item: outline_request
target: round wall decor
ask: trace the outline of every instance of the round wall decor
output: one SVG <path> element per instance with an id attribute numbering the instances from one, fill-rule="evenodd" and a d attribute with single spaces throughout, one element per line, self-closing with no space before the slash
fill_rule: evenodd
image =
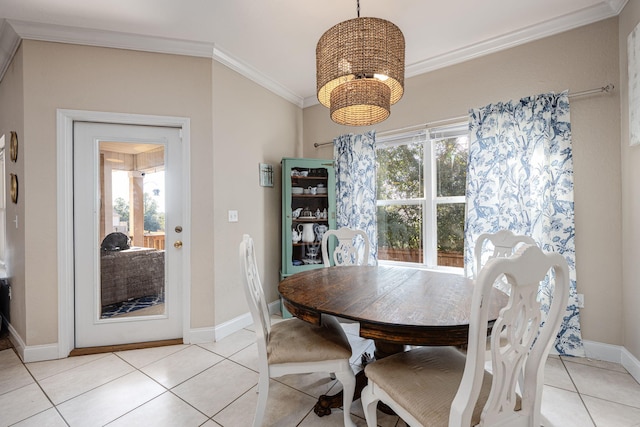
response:
<path id="1" fill-rule="evenodd" d="M 10 174 L 11 178 L 11 187 L 10 189 L 11 199 L 14 204 L 17 204 L 18 196 L 18 180 L 17 175 L 16 175 L 12 173 Z"/>
<path id="2" fill-rule="evenodd" d="M 18 153 L 18 137 L 16 132 L 11 130 L 10 135 L 11 133 L 10 146 L 10 157 L 11 161 L 15 162 L 17 161 Z"/>

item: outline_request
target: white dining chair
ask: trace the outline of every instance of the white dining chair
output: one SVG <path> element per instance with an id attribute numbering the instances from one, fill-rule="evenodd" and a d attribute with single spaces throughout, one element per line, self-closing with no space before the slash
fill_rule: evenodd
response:
<path id="1" fill-rule="evenodd" d="M 356 427 L 349 414 L 355 388 L 355 376 L 349 361 L 352 354 L 351 347 L 344 331 L 335 318 L 329 316 L 322 318 L 322 325 L 316 326 L 295 317 L 272 325 L 258 271 L 255 254 L 253 238 L 245 234 L 239 248 L 241 271 L 247 301 L 249 305 L 256 332 L 259 362 L 258 403 L 253 423 L 254 427 L 262 426 L 268 398 L 270 378 L 291 374 L 321 372 L 334 373 L 343 386 L 344 426 Z"/>
<path id="2" fill-rule="evenodd" d="M 536 244 L 535 240 L 530 236 L 526 235 L 518 235 L 507 229 L 503 229 L 495 233 L 485 233 L 480 235 L 477 240 L 474 249 L 474 253 L 476 264 L 475 276 L 477 276 L 486 262 L 490 259 L 501 257 L 510 257 L 516 252 L 518 248 L 526 244 Z M 496 278 L 494 286 L 504 292 L 509 292 L 509 286 L 504 276 Z M 490 340 L 487 338 L 486 353 L 486 361 L 491 361 Z M 521 387 L 523 373 L 519 373 L 519 387 Z M 504 332 L 499 338 L 504 342 L 506 338 Z M 460 350 L 465 351 L 465 349 Z"/>
<path id="3" fill-rule="evenodd" d="M 365 231 L 342 227 L 336 230 L 329 230 L 324 233 L 322 239 L 322 252 L 323 262 L 325 267 L 333 266 L 356 265 L 368 265 L 370 246 L 369 240 Z M 338 240 L 335 248 L 331 254 L 329 252 L 329 238 L 334 237 Z"/>
<path id="4" fill-rule="evenodd" d="M 490 259 L 498 257 L 507 257 L 512 256 L 519 247 L 524 244 L 536 244 L 535 240 L 531 237 L 526 235 L 517 235 L 506 228 L 495 233 L 484 233 L 479 236 L 474 247 L 475 267 L 475 272 L 474 277 L 478 275 L 483 265 Z"/>
<path id="5" fill-rule="evenodd" d="M 527 245 L 520 248 L 513 257 L 490 259 L 477 277 L 471 308 L 468 351 L 466 355 L 450 347 L 421 347 L 378 360 L 366 366 L 365 371 L 369 383 L 362 392 L 361 398 L 368 426 L 375 427 L 377 422 L 376 405 L 378 401 L 384 402 L 409 425 L 463 427 L 475 426 L 508 427 L 540 426 L 545 362 L 558 330 L 564 314 L 569 293 L 569 272 L 566 260 L 558 253 L 546 254 L 535 245 Z M 491 336 L 492 374 L 485 370 L 485 348 L 490 293 L 496 278 L 504 274 L 511 288 L 509 301 L 495 322 Z M 540 283 L 548 275 L 553 289 L 549 311 L 545 318 L 537 297 Z M 520 371 L 524 372 L 521 395 L 517 393 L 518 376 Z M 504 329 L 507 340 L 501 343 L 499 335 Z"/>

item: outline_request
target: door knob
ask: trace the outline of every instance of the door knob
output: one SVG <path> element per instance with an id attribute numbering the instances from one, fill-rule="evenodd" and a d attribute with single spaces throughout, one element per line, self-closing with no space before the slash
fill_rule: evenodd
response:
<path id="1" fill-rule="evenodd" d="M 178 240 L 174 243 L 174 247 L 177 248 L 181 248 L 183 244 L 181 240 Z"/>

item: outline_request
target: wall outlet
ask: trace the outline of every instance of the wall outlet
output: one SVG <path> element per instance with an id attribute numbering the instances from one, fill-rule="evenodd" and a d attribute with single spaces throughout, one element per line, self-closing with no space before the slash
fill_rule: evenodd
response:
<path id="1" fill-rule="evenodd" d="M 577 303 L 578 308 L 584 308 L 584 294 L 577 294 L 577 299 L 576 297 Z"/>
<path id="2" fill-rule="evenodd" d="M 236 210 L 229 210 L 228 213 L 228 222 L 238 222 L 238 211 Z"/>

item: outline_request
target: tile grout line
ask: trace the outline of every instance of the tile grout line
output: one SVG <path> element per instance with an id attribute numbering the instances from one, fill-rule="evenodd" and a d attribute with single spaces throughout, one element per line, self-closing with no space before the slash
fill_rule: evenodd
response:
<path id="1" fill-rule="evenodd" d="M 101 356 L 72 367 L 69 367 L 53 374 L 48 375 L 41 378 L 39 380 L 34 377 L 36 376 L 32 374 L 32 375 L 36 381 L 41 381 L 69 371 L 94 362 L 108 356 L 114 353 L 110 352 L 105 353 L 97 354 L 95 356 Z M 22 362 L 26 369 L 31 373 L 31 371 L 29 368 L 30 365 L 43 364 L 60 360 L 65 360 L 63 359 L 55 359 L 39 362 L 34 362 L 26 363 Z M 89 356 L 94 356 L 94 355 L 86 355 Z M 78 357 L 84 357 L 82 356 L 75 356 Z"/>
<path id="2" fill-rule="evenodd" d="M 226 360 L 251 371 L 255 372 L 250 368 L 232 360 L 227 357 L 207 348 L 201 346 L 197 344 L 189 344 L 184 348 L 138 368 L 134 366 L 126 360 L 116 354 L 118 357 L 138 371 L 165 389 L 165 392 L 159 395 L 137 407 L 127 412 L 127 414 L 136 410 L 153 400 L 168 392 L 204 416 L 208 420 L 203 423 L 204 424 L 209 421 L 215 422 L 212 418 L 248 392 L 255 387 L 257 383 L 250 388 L 210 417 L 206 414 L 178 395 L 173 390 L 177 387 L 194 378 L 211 368 Z M 169 388 L 162 384 L 142 370 L 143 367 L 151 365 L 190 348 L 191 347 L 196 347 L 213 354 L 222 358 L 223 359 L 219 361 L 179 383 Z M 250 344 L 231 354 L 233 355 L 247 348 L 253 344 Z M 109 422 L 112 423 L 117 419 L 123 417 L 125 414 Z"/>
<path id="3" fill-rule="evenodd" d="M 13 425 L 17 424 L 17 423 L 25 421 L 44 412 L 48 411 L 50 409 L 54 409 L 58 414 L 64 423 L 69 426 L 68 422 L 59 410 L 57 406 L 53 402 L 50 397 L 45 391 L 42 387 L 40 383 L 33 374 L 18 356 L 18 358 L 22 364 L 24 368 L 31 377 L 36 385 L 40 390 L 44 396 L 49 402 L 51 405 L 51 407 L 46 409 L 14 423 Z"/>
<path id="4" fill-rule="evenodd" d="M 564 360 L 560 358 L 563 368 L 569 377 L 583 406 L 591 421 L 593 425 L 593 426 L 597 427 L 597 425 L 592 415 L 583 398 L 582 394 L 579 389 L 567 367 Z"/>
<path id="5" fill-rule="evenodd" d="M 205 417 L 207 421 L 200 425 L 206 424 L 206 422 L 213 419 L 174 392 L 173 389 L 177 387 L 181 384 L 194 378 L 209 369 L 225 360 L 225 357 L 201 347 L 196 344 L 189 344 L 184 348 L 156 360 L 138 368 L 133 365 L 118 355 L 117 356 L 130 365 L 139 372 L 159 385 L 165 390 L 164 392 L 144 403 L 113 420 L 108 423 L 111 423 L 138 409 L 152 401 L 167 393 L 169 393 L 183 402 Z M 177 354 L 194 346 L 210 352 L 223 358 L 223 360 L 215 363 L 202 371 L 195 374 L 194 375 L 170 388 L 167 387 L 143 371 L 142 368 L 153 364 Z"/>

